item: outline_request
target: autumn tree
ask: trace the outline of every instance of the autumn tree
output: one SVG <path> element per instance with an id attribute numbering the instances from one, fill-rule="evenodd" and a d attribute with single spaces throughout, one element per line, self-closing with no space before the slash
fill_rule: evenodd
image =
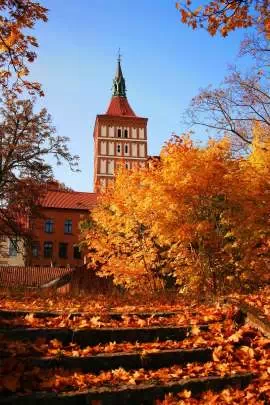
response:
<path id="1" fill-rule="evenodd" d="M 215 35 L 219 32 L 224 37 L 236 29 L 252 27 L 256 32 L 247 34 L 241 44 L 240 55 L 254 58 L 256 62 L 245 75 L 236 66 L 225 79 L 220 87 L 216 88 L 208 87 L 201 90 L 198 95 L 193 98 L 183 120 L 187 125 L 189 129 L 195 126 L 202 126 L 212 130 L 215 136 L 218 131 L 222 135 L 231 135 L 238 147 L 252 145 L 252 121 L 269 125 L 269 100 L 269 85 L 270 49 L 269 45 L 270 33 L 270 4 L 268 0 L 216 0 L 209 2 L 205 2 L 196 8 L 191 0 L 184 2 L 177 2 L 177 7 L 181 15 L 181 21 L 194 29 L 201 28 L 206 29 L 211 35 Z"/>
<path id="2" fill-rule="evenodd" d="M 144 286 L 148 289 L 154 290 L 160 285 L 160 279 L 157 277 L 162 275 L 163 263 L 163 252 L 169 248 L 159 244 L 149 225 L 146 225 L 138 214 L 138 207 L 140 195 L 143 201 L 145 193 L 148 188 L 147 182 L 142 185 L 142 176 L 147 179 L 147 170 L 135 168 L 132 173 L 132 181 L 128 182 L 127 171 L 123 168 L 119 168 L 115 182 L 102 196 L 97 207 L 92 210 L 90 219 L 84 227 L 83 234 L 84 240 L 83 244 L 89 252 L 89 266 L 98 272 L 96 273 L 101 276 L 113 276 L 116 284 L 122 285 L 128 288 L 133 288 L 139 285 Z"/>
<path id="3" fill-rule="evenodd" d="M 85 239 L 88 247 L 89 266 L 97 266 L 100 275 L 111 273 L 118 282 L 130 287 L 147 286 L 156 276 L 156 281 L 172 274 L 181 292 L 190 293 L 222 292 L 230 288 L 247 289 L 263 275 L 265 267 L 269 264 L 269 184 L 265 175 L 261 176 L 251 163 L 255 158 L 234 157 L 229 139 L 225 138 L 219 141 L 210 140 L 207 147 L 202 148 L 193 144 L 189 137 L 174 137 L 162 151 L 160 161 L 148 168 L 129 171 L 122 170 L 117 176 L 115 186 L 101 197 L 100 205 L 92 212 L 92 222 Z"/>
<path id="4" fill-rule="evenodd" d="M 47 9 L 36 2 L 29 0 L 2 0 L 0 3 L 0 66 L 1 70 L 0 85 L 2 89 L 12 90 L 16 93 L 26 90 L 32 95 L 37 93 L 43 95 L 41 85 L 37 82 L 32 82 L 26 79 L 29 73 L 29 64 L 33 62 L 37 56 L 35 50 L 38 46 L 37 40 L 34 36 L 24 33 L 34 28 L 35 24 L 39 21 L 47 21 Z"/>
<path id="5" fill-rule="evenodd" d="M 0 105 L 0 226 L 0 235 L 10 236 L 31 237 L 31 227 L 28 223 L 33 215 L 38 215 L 38 201 L 44 190 L 44 183 L 53 176 L 52 166 L 48 162 L 48 156 L 54 156 L 58 165 L 65 160 L 72 170 L 76 170 L 78 157 L 72 156 L 67 147 L 68 138 L 63 136 L 57 136 L 51 121 L 51 117 L 45 109 L 36 112 L 35 97 L 44 95 L 40 83 L 28 79 L 31 64 L 37 57 L 35 50 L 38 46 L 38 41 L 31 33 L 37 22 L 47 22 L 47 9 L 37 2 L 29 0 L 2 0 L 0 4 L 0 64 L 1 68 L 0 85 L 1 92 Z"/>
<path id="6" fill-rule="evenodd" d="M 270 127 L 270 92 L 269 83 L 263 75 L 261 71 L 250 73 L 244 76 L 236 68 L 225 80 L 221 87 L 214 89 L 209 86 L 208 88 L 201 90 L 199 94 L 193 98 L 187 111 L 186 111 L 184 119 L 188 126 L 201 126 L 212 129 L 216 133 L 231 135 L 234 138 L 239 138 L 241 144 L 252 144 L 253 127 L 253 123 L 256 122 Z"/>
<path id="7" fill-rule="evenodd" d="M 190 0 L 186 0 L 185 2 L 177 2 L 176 6 L 180 13 L 181 17 L 181 21 L 194 29 L 201 28 L 206 29 L 211 35 L 215 35 L 218 32 L 225 37 L 231 32 L 237 29 L 247 28 L 253 26 L 263 31 L 268 38 L 270 38 L 270 6 L 268 0 L 219 0 L 205 1 L 197 7 L 193 7 L 194 1 Z"/>
<path id="8" fill-rule="evenodd" d="M 238 67 L 231 67 L 229 74 L 222 83 L 220 87 L 214 88 L 211 85 L 204 89 L 200 90 L 199 94 L 192 99 L 183 119 L 189 128 L 199 126 L 212 130 L 214 134 L 229 135 L 234 139 L 239 146 L 249 146 L 252 144 L 253 128 L 253 123 L 256 122 L 266 126 L 270 126 L 270 89 L 269 84 L 270 50 L 269 41 L 261 31 L 254 35 L 247 35 L 241 44 L 239 56 L 250 56 L 254 61 L 253 65 L 249 67 L 248 72 L 242 73 Z"/>
<path id="9" fill-rule="evenodd" d="M 48 156 L 53 156 L 56 160 L 57 164 L 61 164 L 62 161 L 66 161 L 72 170 L 76 170 L 78 157 L 70 155 L 67 146 L 67 138 L 55 135 L 55 129 L 52 125 L 50 116 L 45 108 L 38 112 L 34 112 L 34 106 L 32 100 L 21 100 L 12 95 L 12 98 L 8 97 L 2 100 L 2 106 L 0 110 L 0 131 L 1 135 L 0 146 L 0 220 L 1 222 L 0 233 L 7 235 L 17 234 L 22 232 L 21 221 L 22 217 L 26 218 L 34 214 L 38 210 L 37 203 L 39 198 L 44 189 L 44 183 L 53 177 L 52 168 L 47 162 Z M 26 232 L 31 231 L 23 226 Z M 25 225 L 25 218 L 22 225 Z"/>

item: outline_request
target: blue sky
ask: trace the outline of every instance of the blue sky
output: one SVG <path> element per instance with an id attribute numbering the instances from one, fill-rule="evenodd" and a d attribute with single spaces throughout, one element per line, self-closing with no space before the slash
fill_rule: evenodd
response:
<path id="1" fill-rule="evenodd" d="M 45 0 L 41 2 L 49 9 L 49 22 L 37 24 L 34 34 L 39 40 L 38 58 L 31 67 L 32 77 L 42 83 L 46 94 L 42 102 L 51 114 L 59 135 L 71 138 L 69 146 L 72 153 L 80 156 L 80 173 L 71 173 L 66 166 L 55 168 L 55 177 L 77 191 L 93 191 L 93 128 L 96 115 L 105 112 L 111 97 L 112 80 L 115 71 L 118 48 L 121 47 L 123 73 L 126 80 L 128 99 L 137 116 L 149 117 L 148 130 L 149 154 L 159 154 L 160 148 L 173 132 L 179 134 L 185 129 L 181 122 L 182 116 L 192 97 L 196 95 L 199 89 L 209 84 L 218 85 L 225 76 L 228 64 L 235 63 L 240 42 L 243 37 L 243 32 L 234 33 L 227 38 L 211 37 L 204 31 L 193 31 L 181 23 L 179 14 L 176 9 L 174 0 L 157 0 L 153 1 L 139 0 L 76 0 Z M 195 137 L 200 138 L 202 133 L 198 130 Z"/>

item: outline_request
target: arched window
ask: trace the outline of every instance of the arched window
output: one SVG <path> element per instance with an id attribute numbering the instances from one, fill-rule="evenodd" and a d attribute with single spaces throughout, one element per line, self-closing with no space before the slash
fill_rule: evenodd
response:
<path id="1" fill-rule="evenodd" d="M 121 151 L 121 146 L 119 143 L 117 146 L 117 152 L 120 153 Z"/>
<path id="2" fill-rule="evenodd" d="M 125 168 L 128 169 L 129 169 L 129 163 L 127 161 L 125 164 Z"/>
<path id="3" fill-rule="evenodd" d="M 125 154 L 128 154 L 128 145 L 125 145 Z"/>
<path id="4" fill-rule="evenodd" d="M 126 128 L 124 131 L 124 138 L 128 138 L 128 131 Z"/>
<path id="5" fill-rule="evenodd" d="M 118 138 L 121 138 L 121 129 L 118 129 L 117 134 L 118 132 Z"/>

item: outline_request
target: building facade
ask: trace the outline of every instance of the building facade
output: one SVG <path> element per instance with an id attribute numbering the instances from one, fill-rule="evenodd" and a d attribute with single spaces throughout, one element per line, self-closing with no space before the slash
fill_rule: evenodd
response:
<path id="1" fill-rule="evenodd" d="M 117 63 L 117 67 L 115 77 L 113 81 L 113 94 L 108 108 L 105 114 L 97 115 L 94 130 L 94 191 L 97 192 L 101 189 L 104 189 L 114 178 L 115 170 L 119 164 L 124 165 L 128 170 L 137 165 L 141 166 L 145 166 L 147 159 L 147 118 L 138 117 L 130 106 L 126 96 L 126 89 L 125 80 L 122 73 L 120 58 L 119 56 Z"/>
<path id="2" fill-rule="evenodd" d="M 84 259 L 78 245 L 80 238 L 80 222 L 88 218 L 90 210 L 96 205 L 96 193 L 91 193 L 70 191 L 66 191 L 54 189 L 46 192 L 40 203 L 40 212 L 41 216 L 33 222 L 33 238 L 32 247 L 28 263 L 35 266 L 72 267 L 77 267 L 83 265 Z"/>

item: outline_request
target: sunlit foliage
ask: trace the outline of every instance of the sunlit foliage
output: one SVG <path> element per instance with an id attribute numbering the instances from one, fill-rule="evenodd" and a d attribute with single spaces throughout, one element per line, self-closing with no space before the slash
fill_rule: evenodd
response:
<path id="1" fill-rule="evenodd" d="M 86 235 L 88 249 L 89 267 L 93 267 L 102 275 L 113 275 L 116 282 L 128 287 L 155 288 L 160 286 L 160 279 L 166 284 L 169 277 L 173 277 L 182 292 L 219 292 L 229 288 L 248 289 L 252 283 L 259 284 L 267 275 L 266 269 L 269 265 L 269 213 L 270 199 L 269 166 L 262 163 L 269 152 L 265 149 L 263 128 L 255 125 L 254 132 L 256 133 L 253 150 L 248 158 L 234 156 L 229 139 L 225 138 L 219 141 L 209 140 L 207 147 L 200 147 L 194 144 L 189 136 L 173 137 L 162 150 L 160 158 L 147 168 L 128 171 L 121 169 L 118 173 L 114 186 L 101 196 L 99 205 L 92 213 L 91 224 Z"/>

